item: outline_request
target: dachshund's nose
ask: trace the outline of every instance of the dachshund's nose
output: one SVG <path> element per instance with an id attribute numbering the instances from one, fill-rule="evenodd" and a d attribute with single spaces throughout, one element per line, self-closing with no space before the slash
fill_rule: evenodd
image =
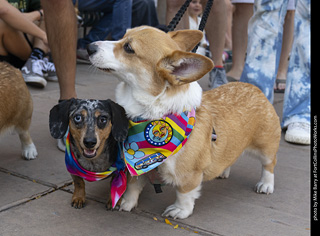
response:
<path id="1" fill-rule="evenodd" d="M 98 46 L 94 43 L 90 43 L 92 44 L 87 45 L 87 51 L 89 55 L 89 56 L 97 52 L 98 50 Z"/>
<path id="2" fill-rule="evenodd" d="M 94 137 L 87 137 L 89 138 L 84 138 L 83 142 L 86 148 L 90 149 L 94 147 L 97 143 L 97 139 Z"/>

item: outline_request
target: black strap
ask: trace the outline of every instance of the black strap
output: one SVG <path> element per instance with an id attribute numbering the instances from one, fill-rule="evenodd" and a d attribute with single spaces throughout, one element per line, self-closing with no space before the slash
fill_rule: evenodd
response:
<path id="1" fill-rule="evenodd" d="M 167 27 L 168 29 L 168 31 L 173 31 L 176 27 L 179 22 L 187 9 L 189 5 L 192 0 L 186 0 L 186 1 L 181 7 L 175 16 L 172 20 Z M 205 10 L 202 17 L 200 22 L 199 29 L 201 31 L 203 31 L 205 27 L 205 25 L 209 16 L 209 14 L 213 4 L 213 0 L 208 0 L 206 5 Z M 196 52 L 197 49 L 200 44 L 200 42 L 192 51 L 192 52 Z"/>
<path id="2" fill-rule="evenodd" d="M 173 31 L 176 27 L 177 25 L 180 21 L 182 17 L 187 9 L 189 5 L 192 0 L 186 0 L 186 1 L 179 10 L 176 14 L 174 18 L 172 20 L 167 27 L 169 31 Z"/>
<path id="3" fill-rule="evenodd" d="M 154 186 L 155 192 L 158 193 L 162 193 L 161 184 L 153 184 Z"/>
<path id="4" fill-rule="evenodd" d="M 200 22 L 199 29 L 201 31 L 203 31 L 205 27 L 205 25 L 209 16 L 209 14 L 213 4 L 213 0 L 208 0 L 206 6 L 206 7 Z M 196 52 L 200 44 L 199 42 L 192 51 L 194 53 Z"/>

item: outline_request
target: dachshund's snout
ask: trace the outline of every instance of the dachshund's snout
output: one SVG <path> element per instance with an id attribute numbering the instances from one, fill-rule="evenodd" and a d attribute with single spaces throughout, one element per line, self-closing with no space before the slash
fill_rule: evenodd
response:
<path id="1" fill-rule="evenodd" d="M 84 138 L 83 143 L 84 144 L 86 148 L 90 149 L 94 148 L 97 143 L 97 138 L 95 137 L 86 137 L 88 138 Z"/>

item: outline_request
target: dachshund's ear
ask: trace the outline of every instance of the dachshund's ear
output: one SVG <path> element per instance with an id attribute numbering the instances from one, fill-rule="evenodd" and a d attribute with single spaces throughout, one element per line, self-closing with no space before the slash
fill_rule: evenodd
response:
<path id="1" fill-rule="evenodd" d="M 105 101 L 108 105 L 112 114 L 111 115 L 112 130 L 112 134 L 115 140 L 119 142 L 123 142 L 127 137 L 128 131 L 128 126 L 129 122 L 124 109 L 123 107 L 109 99 Z"/>
<path id="2" fill-rule="evenodd" d="M 50 110 L 49 123 L 50 132 L 53 138 L 58 139 L 62 138 L 65 134 L 67 131 L 69 123 L 69 109 L 72 104 L 77 100 L 73 98 L 72 99 L 66 100 L 63 101 L 56 105 Z"/>

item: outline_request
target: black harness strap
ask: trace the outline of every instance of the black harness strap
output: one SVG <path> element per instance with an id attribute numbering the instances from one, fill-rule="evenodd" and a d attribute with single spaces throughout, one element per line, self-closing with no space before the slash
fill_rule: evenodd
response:
<path id="1" fill-rule="evenodd" d="M 179 22 L 187 9 L 189 5 L 192 0 L 186 0 L 186 1 L 181 7 L 175 16 L 172 20 L 167 27 L 168 29 L 168 31 L 173 31 L 176 27 Z M 205 10 L 202 17 L 200 22 L 199 29 L 201 31 L 203 31 L 205 27 L 205 25 L 209 16 L 210 11 L 213 4 L 213 0 L 208 0 L 206 5 Z M 192 50 L 192 52 L 196 52 L 197 48 L 198 48 L 199 44 Z"/>
<path id="2" fill-rule="evenodd" d="M 192 0 L 186 0 L 186 1 L 181 7 L 167 27 L 168 29 L 168 31 L 173 31 L 176 27 L 177 25 L 180 21 L 182 17 L 187 9 L 189 5 Z"/>

